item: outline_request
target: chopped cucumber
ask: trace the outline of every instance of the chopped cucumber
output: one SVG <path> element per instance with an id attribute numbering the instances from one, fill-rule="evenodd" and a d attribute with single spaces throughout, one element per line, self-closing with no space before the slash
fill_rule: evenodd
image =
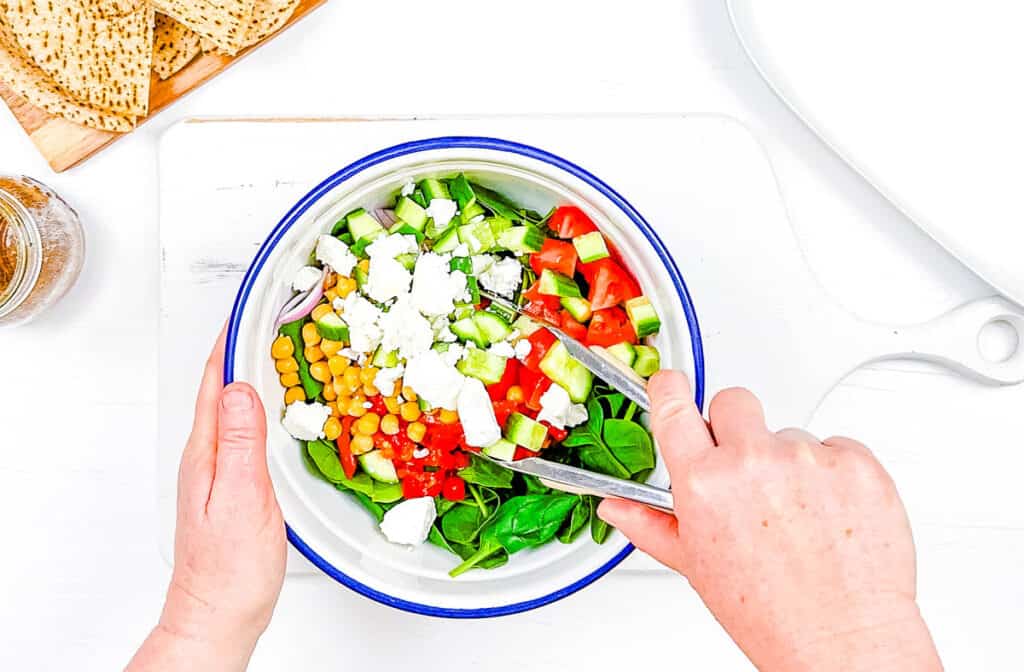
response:
<path id="1" fill-rule="evenodd" d="M 368 271 L 358 265 L 352 269 L 352 278 L 356 281 L 357 287 L 362 288 L 368 283 Z"/>
<path id="2" fill-rule="evenodd" d="M 399 359 L 397 350 L 388 351 L 384 351 L 383 346 L 378 346 L 371 360 L 373 366 L 380 368 L 392 368 L 398 365 Z"/>
<path id="3" fill-rule="evenodd" d="M 493 444 L 482 449 L 485 454 L 495 459 L 507 461 L 511 461 L 514 459 L 516 444 L 508 440 L 502 438 Z"/>
<path id="4" fill-rule="evenodd" d="M 593 379 L 593 374 L 579 362 L 570 356 L 565 346 L 560 341 L 556 341 L 545 354 L 539 365 L 542 372 L 558 384 L 565 388 L 573 402 L 582 403 L 586 401 L 592 387 Z"/>
<path id="5" fill-rule="evenodd" d="M 370 239 L 385 231 L 379 222 L 363 208 L 360 208 L 347 215 L 346 219 L 349 230 L 352 234 L 356 242 L 365 239 Z"/>
<path id="6" fill-rule="evenodd" d="M 567 276 L 545 268 L 541 273 L 538 286 L 538 293 L 562 297 L 581 297 L 581 291 L 575 281 Z"/>
<path id="7" fill-rule="evenodd" d="M 388 231 L 389 234 L 394 234 L 411 235 L 415 237 L 418 243 L 422 241 L 425 236 L 423 232 L 416 229 L 407 223 L 399 220 Z"/>
<path id="8" fill-rule="evenodd" d="M 591 304 L 587 299 L 580 297 L 565 297 L 560 299 L 562 307 L 567 310 L 572 317 L 579 322 L 584 323 L 590 319 L 592 315 Z"/>
<path id="9" fill-rule="evenodd" d="M 396 470 L 392 461 L 382 455 L 381 451 L 377 450 L 373 450 L 369 452 L 359 456 L 358 460 L 363 470 L 372 478 L 377 481 L 390 484 L 399 482 Z"/>
<path id="10" fill-rule="evenodd" d="M 457 226 L 451 226 L 436 237 L 436 241 L 433 246 L 433 251 L 439 254 L 453 251 L 460 243 Z"/>
<path id="11" fill-rule="evenodd" d="M 635 348 L 636 357 L 632 364 L 633 370 L 642 377 L 646 378 L 652 375 L 660 369 L 660 353 L 654 346 L 638 345 Z"/>
<path id="12" fill-rule="evenodd" d="M 429 203 L 420 189 L 416 189 L 413 193 L 410 198 L 418 205 L 424 208 L 426 208 Z"/>
<path id="13" fill-rule="evenodd" d="M 657 333 L 662 325 L 659 317 L 649 299 L 645 295 L 627 300 L 625 304 L 626 311 L 633 326 L 638 338 L 642 338 L 649 335 Z"/>
<path id="14" fill-rule="evenodd" d="M 490 344 L 505 340 L 512 332 L 511 326 L 500 316 L 490 311 L 481 311 L 476 313 L 471 317 L 477 327 Z"/>
<path id="15" fill-rule="evenodd" d="M 471 318 L 476 311 L 476 308 L 474 304 L 464 303 L 455 303 L 453 314 L 456 321 L 466 318 Z"/>
<path id="16" fill-rule="evenodd" d="M 505 357 L 493 354 L 478 348 L 467 350 L 462 359 L 456 364 L 456 368 L 465 375 L 479 379 L 486 385 L 490 385 L 500 381 L 504 373 L 507 362 Z"/>
<path id="17" fill-rule="evenodd" d="M 491 302 L 488 306 L 486 310 L 502 318 L 505 322 L 510 324 L 517 318 L 517 314 L 514 309 L 502 303 L 496 302 Z"/>
<path id="18" fill-rule="evenodd" d="M 603 236 L 600 232 L 594 231 L 589 233 L 575 237 L 572 241 L 579 257 L 580 262 L 587 263 L 604 258 L 609 257 L 609 252 Z"/>
<path id="19" fill-rule="evenodd" d="M 484 220 L 475 224 L 465 224 L 458 227 L 458 236 L 460 241 L 466 244 L 472 254 L 479 254 L 491 250 L 496 244 L 495 238 L 488 223 Z"/>
<path id="20" fill-rule="evenodd" d="M 519 254 L 527 254 L 537 252 L 542 249 L 545 238 L 544 234 L 537 228 L 532 226 L 514 226 L 501 232 L 497 238 L 497 244 L 501 247 Z"/>
<path id="21" fill-rule="evenodd" d="M 426 210 L 407 197 L 401 197 L 395 207 L 395 214 L 398 219 L 406 223 L 414 229 L 418 231 L 422 232 L 426 225 L 428 217 Z"/>
<path id="22" fill-rule="evenodd" d="M 451 195 L 456 201 L 461 211 L 464 210 L 476 201 L 475 194 L 471 185 L 465 175 L 461 173 L 449 182 L 449 190 Z"/>
<path id="23" fill-rule="evenodd" d="M 448 190 L 444 183 L 437 179 L 432 178 L 428 178 L 421 181 L 419 187 L 422 191 L 428 204 L 435 198 L 449 199 L 450 195 Z"/>
<path id="24" fill-rule="evenodd" d="M 622 342 L 609 347 L 605 350 L 610 354 L 627 366 L 632 367 L 636 357 L 636 350 L 634 346 L 628 342 Z"/>
<path id="25" fill-rule="evenodd" d="M 343 233 L 347 231 L 347 217 L 342 217 L 334 224 L 331 230 L 331 235 L 336 236 Z"/>
<path id="26" fill-rule="evenodd" d="M 328 312 L 319 319 L 315 321 L 316 328 L 322 338 L 334 341 L 348 341 L 349 337 L 349 332 L 347 326 L 338 315 L 332 312 Z"/>
<path id="27" fill-rule="evenodd" d="M 415 265 L 418 258 L 418 255 L 414 253 L 406 253 L 397 256 L 396 259 L 405 269 L 410 271 L 414 270 Z"/>
<path id="28" fill-rule="evenodd" d="M 509 416 L 503 436 L 509 441 L 535 452 L 541 450 L 548 431 L 544 425 L 518 412 L 514 412 Z"/>
<path id="29" fill-rule="evenodd" d="M 452 323 L 450 327 L 451 331 L 462 341 L 471 341 L 480 348 L 485 348 L 489 343 L 480 331 L 472 317 L 464 317 Z"/>
<path id="30" fill-rule="evenodd" d="M 457 270 L 462 272 L 466 277 L 467 292 L 469 292 L 472 303 L 477 304 L 480 299 L 479 288 L 477 280 L 473 273 L 473 265 L 471 257 L 453 257 L 449 264 L 450 270 Z"/>
<path id="31" fill-rule="evenodd" d="M 512 326 L 514 329 L 519 331 L 521 336 L 525 338 L 531 335 L 543 326 L 542 324 L 525 315 L 521 315 L 513 322 Z"/>
<path id="32" fill-rule="evenodd" d="M 509 229 L 512 228 L 513 224 L 509 219 L 499 216 L 487 217 L 485 221 L 486 221 L 490 227 L 496 240 L 500 235 Z"/>
<path id="33" fill-rule="evenodd" d="M 478 217 L 485 217 L 487 213 L 485 209 L 478 203 L 474 202 L 462 209 L 459 216 L 461 223 L 468 224 Z"/>
<path id="34" fill-rule="evenodd" d="M 351 247 L 354 242 L 353 237 L 351 233 L 347 231 L 336 236 L 340 241 Z"/>

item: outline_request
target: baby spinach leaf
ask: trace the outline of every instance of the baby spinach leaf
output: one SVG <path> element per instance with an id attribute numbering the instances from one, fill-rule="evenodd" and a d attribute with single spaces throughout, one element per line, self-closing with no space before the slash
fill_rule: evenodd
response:
<path id="1" fill-rule="evenodd" d="M 606 444 L 614 456 L 632 475 L 644 470 L 652 469 L 654 465 L 654 456 L 653 443 L 647 430 L 638 424 L 628 420 L 610 419 L 604 422 L 603 436 Z"/>
<path id="2" fill-rule="evenodd" d="M 308 442 L 303 442 L 301 449 L 302 457 L 304 465 L 308 472 L 319 480 L 330 483 L 320 470 L 310 454 L 308 446 Z"/>
<path id="3" fill-rule="evenodd" d="M 591 538 L 598 544 L 603 544 L 611 534 L 613 528 L 607 523 L 599 517 L 596 510 L 601 499 L 593 496 L 587 496 L 589 512 Z"/>
<path id="4" fill-rule="evenodd" d="M 628 479 L 632 473 L 616 457 L 603 440 L 598 442 L 580 446 L 578 452 L 579 458 L 582 465 L 590 470 L 624 479 Z"/>
<path id="5" fill-rule="evenodd" d="M 560 542 L 567 544 L 575 540 L 586 526 L 589 521 L 590 515 L 590 511 L 589 504 L 584 498 L 580 497 L 573 508 L 569 518 L 559 531 L 557 537 Z"/>
<path id="6" fill-rule="evenodd" d="M 526 494 L 546 494 L 552 491 L 551 489 L 544 485 L 536 476 L 524 474 L 521 474 L 521 479 L 524 484 L 524 489 Z"/>
<path id="7" fill-rule="evenodd" d="M 374 502 L 381 503 L 393 503 L 403 499 L 403 490 L 400 483 L 391 484 L 377 483 L 373 483 L 372 491 L 370 496 Z"/>
<path id="8" fill-rule="evenodd" d="M 621 393 L 613 392 L 602 397 L 604 401 L 608 404 L 610 416 L 617 418 L 625 402 L 625 397 Z"/>
<path id="9" fill-rule="evenodd" d="M 440 530 L 436 521 L 432 526 L 428 534 L 427 541 L 453 554 L 457 554 L 454 548 L 449 543 Z"/>
<path id="10" fill-rule="evenodd" d="M 358 491 L 348 490 L 348 492 L 358 500 L 374 517 L 378 523 L 382 521 L 386 510 L 384 507 L 377 503 L 372 501 L 370 497 Z"/>
<path id="11" fill-rule="evenodd" d="M 512 486 L 513 472 L 500 465 L 473 455 L 469 467 L 459 470 L 458 474 L 468 483 L 495 488 L 508 488 Z"/>
<path id="12" fill-rule="evenodd" d="M 331 483 L 342 483 L 348 480 L 345 474 L 337 454 L 332 446 L 324 441 L 317 440 L 306 442 L 306 449 L 309 456 L 323 477 Z"/>
<path id="13" fill-rule="evenodd" d="M 442 517 L 447 511 L 461 503 L 446 499 L 440 496 L 435 496 L 435 507 L 438 518 Z"/>
<path id="14" fill-rule="evenodd" d="M 485 520 L 480 510 L 476 507 L 461 506 L 454 508 L 443 516 L 441 520 L 441 530 L 448 541 L 453 543 L 470 544 L 474 543 Z"/>

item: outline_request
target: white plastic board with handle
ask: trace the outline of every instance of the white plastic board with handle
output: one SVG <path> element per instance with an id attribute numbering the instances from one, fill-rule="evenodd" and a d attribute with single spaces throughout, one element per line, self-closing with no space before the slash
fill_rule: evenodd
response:
<path id="1" fill-rule="evenodd" d="M 1024 352 L 997 364 L 980 357 L 976 341 L 983 325 L 1004 319 L 1024 334 L 1024 314 L 1000 298 L 977 300 L 925 324 L 907 327 L 866 323 L 838 307 L 813 278 L 793 237 L 769 162 L 755 139 L 738 123 L 722 117 L 659 117 L 442 119 L 434 120 L 192 120 L 175 126 L 162 140 L 160 155 L 161 316 L 160 321 L 158 486 L 159 540 L 165 559 L 172 556 L 176 468 L 191 421 L 196 385 L 206 355 L 229 310 L 242 275 L 264 237 L 292 203 L 328 175 L 356 159 L 381 148 L 414 139 L 446 135 L 494 136 L 534 145 L 573 161 L 603 179 L 634 205 L 657 230 L 676 259 L 691 292 L 702 327 L 707 376 L 707 398 L 727 385 L 746 385 L 763 397 L 772 427 L 804 424 L 825 395 L 848 373 L 864 363 L 897 357 L 934 361 L 991 385 L 1014 384 L 1024 380 Z M 622 568 L 647 571 L 658 565 L 636 553 Z M 317 571 L 295 554 L 288 565 L 291 572 Z"/>
<path id="2" fill-rule="evenodd" d="M 910 0 L 896 3 L 877 0 L 853 3 L 812 2 L 807 0 L 727 0 L 735 29 L 750 58 L 773 89 L 817 134 L 924 230 L 990 284 L 1019 303 L 1024 304 L 1024 267 L 1019 256 L 1024 244 L 1024 206 L 1020 196 L 1020 158 L 1024 148 L 1024 93 L 1017 84 L 1024 48 L 1018 32 L 1024 13 L 1020 3 Z"/>

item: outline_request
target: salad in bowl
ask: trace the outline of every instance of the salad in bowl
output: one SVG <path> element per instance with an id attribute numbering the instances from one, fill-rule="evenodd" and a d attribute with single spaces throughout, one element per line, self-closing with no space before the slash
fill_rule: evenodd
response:
<path id="1" fill-rule="evenodd" d="M 433 544 L 452 555 L 451 576 L 503 566 L 520 550 L 558 543 L 569 544 L 586 533 L 598 544 L 606 542 L 611 530 L 596 515 L 596 498 L 554 491 L 533 477 L 515 473 L 479 455 L 506 461 L 538 456 L 626 479 L 645 481 L 657 464 L 654 444 L 633 403 L 590 374 L 544 326 L 550 324 L 590 347 L 600 348 L 645 379 L 660 369 L 660 352 L 650 341 L 662 329 L 658 311 L 611 243 L 582 209 L 568 202 L 539 213 L 459 173 L 408 178 L 383 205 L 367 203 L 344 213 L 314 242 L 307 261 L 291 278 L 292 297 L 279 319 L 279 333 L 268 349 L 282 389 L 282 427 L 300 443 L 310 473 L 369 510 L 387 541 L 403 545 Z M 480 294 L 482 290 L 519 305 L 522 315 Z"/>

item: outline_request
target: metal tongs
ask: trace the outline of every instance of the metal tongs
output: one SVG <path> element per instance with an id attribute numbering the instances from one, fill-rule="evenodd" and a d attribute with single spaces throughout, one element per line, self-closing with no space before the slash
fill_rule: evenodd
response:
<path id="1" fill-rule="evenodd" d="M 611 497 L 634 501 L 655 509 L 670 513 L 674 512 L 672 495 L 669 490 L 593 472 L 588 470 L 539 458 L 529 458 L 512 461 L 500 460 L 480 453 L 480 456 L 513 471 L 538 477 L 549 487 L 574 494 L 590 494 L 602 497 Z M 568 353 L 593 373 L 645 411 L 650 411 L 650 400 L 647 394 L 645 381 L 601 348 L 586 346 L 559 329 L 546 324 L 544 325 L 566 348 Z M 521 315 L 525 314 L 518 305 L 491 292 L 481 290 L 481 295 L 502 307 Z"/>

